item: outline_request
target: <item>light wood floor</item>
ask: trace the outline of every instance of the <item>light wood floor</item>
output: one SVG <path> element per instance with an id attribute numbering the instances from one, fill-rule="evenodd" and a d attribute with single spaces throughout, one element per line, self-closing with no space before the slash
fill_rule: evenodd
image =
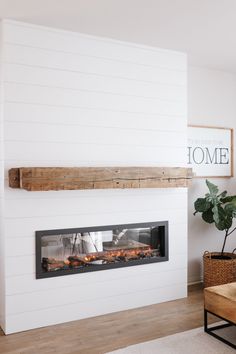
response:
<path id="1" fill-rule="evenodd" d="M 194 285 L 189 288 L 189 293 L 188 298 L 145 307 L 97 317 L 39 329 L 6 336 L 0 331 L 0 354 L 49 354 L 53 353 L 62 354 L 100 354 L 133 344 L 154 339 L 175 333 L 195 328 L 203 325 L 203 293 L 201 285 Z"/>

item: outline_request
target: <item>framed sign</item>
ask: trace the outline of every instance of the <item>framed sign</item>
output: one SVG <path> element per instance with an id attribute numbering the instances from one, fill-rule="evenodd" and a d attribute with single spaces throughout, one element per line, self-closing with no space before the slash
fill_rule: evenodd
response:
<path id="1" fill-rule="evenodd" d="M 188 148 L 187 146 L 188 164 L 190 168 L 191 166 L 196 177 L 233 177 L 233 129 L 227 128 L 196 126 L 188 126 Z"/>

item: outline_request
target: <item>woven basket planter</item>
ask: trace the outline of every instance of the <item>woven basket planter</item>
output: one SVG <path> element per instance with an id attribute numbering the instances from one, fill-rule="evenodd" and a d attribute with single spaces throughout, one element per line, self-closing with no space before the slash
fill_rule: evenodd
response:
<path id="1" fill-rule="evenodd" d="M 224 253 L 224 256 L 230 257 L 230 259 L 216 259 L 212 257 L 216 256 L 220 256 L 222 254 L 219 252 L 211 252 L 206 251 L 203 256 L 204 276 L 204 287 L 208 287 L 213 286 L 224 284 L 236 281 L 236 253 Z"/>

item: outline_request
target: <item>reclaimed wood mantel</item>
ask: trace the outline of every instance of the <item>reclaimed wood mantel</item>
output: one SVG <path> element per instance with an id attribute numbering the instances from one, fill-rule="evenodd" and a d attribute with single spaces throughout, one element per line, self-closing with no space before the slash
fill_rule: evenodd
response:
<path id="1" fill-rule="evenodd" d="M 165 188 L 188 187 L 192 178 L 192 169 L 179 167 L 70 167 L 24 167 L 20 168 L 13 168 L 9 170 L 9 186 L 12 188 L 20 188 L 29 191 L 69 190 L 87 189 L 134 188 Z"/>

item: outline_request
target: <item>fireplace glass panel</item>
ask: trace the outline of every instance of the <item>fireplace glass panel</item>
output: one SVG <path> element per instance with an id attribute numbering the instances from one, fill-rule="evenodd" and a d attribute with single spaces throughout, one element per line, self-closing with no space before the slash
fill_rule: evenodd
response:
<path id="1" fill-rule="evenodd" d="M 77 229 L 38 231 L 36 233 L 36 276 L 41 278 L 55 275 L 106 269 L 124 266 L 136 265 L 142 263 L 148 263 L 167 259 L 167 222 L 161 223 L 153 223 L 129 225 L 106 226 L 97 228 Z"/>

